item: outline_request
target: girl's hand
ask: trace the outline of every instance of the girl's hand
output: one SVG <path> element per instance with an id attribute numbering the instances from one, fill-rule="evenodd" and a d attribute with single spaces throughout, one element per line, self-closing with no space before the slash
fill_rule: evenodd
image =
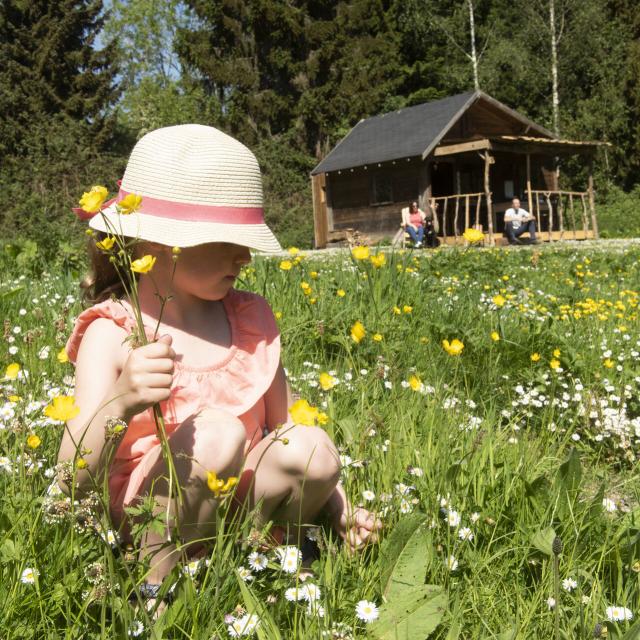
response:
<path id="1" fill-rule="evenodd" d="M 334 516 L 333 525 L 334 529 L 346 543 L 348 551 L 352 553 L 362 548 L 368 544 L 377 542 L 378 538 L 378 532 L 383 526 L 382 521 L 372 513 L 363 508 L 353 509 L 347 502 L 345 508 Z"/>
<path id="2" fill-rule="evenodd" d="M 130 353 L 120 374 L 114 386 L 113 391 L 115 401 L 121 409 L 122 418 L 127 420 L 157 403 L 168 399 L 170 395 L 174 369 L 175 352 L 171 346 L 172 338 L 168 335 L 163 335 L 157 341 L 135 349 Z"/>

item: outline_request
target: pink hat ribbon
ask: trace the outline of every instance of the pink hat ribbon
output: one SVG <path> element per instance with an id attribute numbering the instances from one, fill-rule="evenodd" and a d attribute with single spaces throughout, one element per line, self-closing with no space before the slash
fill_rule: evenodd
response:
<path id="1" fill-rule="evenodd" d="M 230 224 L 260 224 L 264 223 L 263 207 L 243 207 L 208 205 L 175 202 L 142 195 L 141 206 L 136 210 L 140 213 L 165 218 L 184 221 L 223 223 Z M 118 203 L 131 193 L 120 188 L 118 195 L 112 202 Z"/>

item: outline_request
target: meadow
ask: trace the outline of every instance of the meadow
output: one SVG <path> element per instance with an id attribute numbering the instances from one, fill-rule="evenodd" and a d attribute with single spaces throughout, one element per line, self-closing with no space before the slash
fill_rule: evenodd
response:
<path id="1" fill-rule="evenodd" d="M 386 525 L 380 543 L 351 556 L 325 525 L 310 532 L 320 550 L 311 577 L 301 582 L 296 551 L 292 573 L 275 551 L 261 552 L 248 524 L 220 531 L 207 557 L 177 569 L 171 577 L 173 600 L 156 622 L 127 603 L 146 570 L 132 551 L 118 547 L 98 498 L 73 503 L 55 492 L 54 470 L 63 424 L 43 412 L 56 396 L 73 395 L 73 370 L 62 349 L 81 306 L 77 272 L 23 274 L 7 258 L 1 263 L 0 310 L 4 320 L 0 385 L 0 638 L 287 638 L 474 639 L 638 637 L 640 609 L 640 481 L 636 472 L 640 431 L 639 246 L 573 245 L 510 249 L 477 248 L 395 252 L 364 248 L 319 258 L 292 249 L 285 257 L 257 258 L 243 272 L 240 285 L 267 297 L 281 328 L 284 362 L 293 392 L 326 415 L 324 427 L 340 446 L 343 484 L 354 502 L 378 513 Z"/>

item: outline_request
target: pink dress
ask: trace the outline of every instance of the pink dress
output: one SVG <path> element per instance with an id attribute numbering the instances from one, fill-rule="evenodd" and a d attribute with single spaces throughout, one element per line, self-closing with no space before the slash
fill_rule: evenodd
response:
<path id="1" fill-rule="evenodd" d="M 257 294 L 231 289 L 223 301 L 231 331 L 231 346 L 223 359 L 205 368 L 189 368 L 176 361 L 171 396 L 168 401 L 161 403 L 167 434 L 171 433 L 188 417 L 207 407 L 225 410 L 242 420 L 246 430 L 247 444 L 245 451 L 251 450 L 262 438 L 265 421 L 264 395 L 270 387 L 280 362 L 280 338 L 275 318 L 266 300 Z M 127 431 L 116 452 L 109 475 L 111 512 L 121 520 L 123 510 L 138 494 L 150 467 L 154 464 L 160 443 L 157 437 L 153 412 L 151 408 L 131 418 Z M 135 321 L 126 308 L 118 302 L 108 300 L 84 310 L 78 317 L 65 349 L 70 359 L 75 363 L 82 338 L 89 324 L 96 318 L 109 318 L 129 333 L 135 325 Z M 154 327 L 147 327 L 147 334 L 151 338 Z"/>

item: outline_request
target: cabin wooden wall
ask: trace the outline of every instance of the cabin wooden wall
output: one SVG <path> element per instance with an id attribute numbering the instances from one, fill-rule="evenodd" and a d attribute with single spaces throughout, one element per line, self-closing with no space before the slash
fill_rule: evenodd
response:
<path id="1" fill-rule="evenodd" d="M 504 112 L 483 101 L 476 101 L 458 120 L 445 135 L 443 141 L 450 142 L 456 140 L 469 140 L 475 138 L 482 138 L 500 135 L 521 135 L 525 133 L 525 125 L 519 120 L 510 116 Z"/>
<path id="2" fill-rule="evenodd" d="M 400 223 L 401 209 L 419 196 L 421 161 L 417 158 L 412 158 L 382 165 L 330 173 L 327 178 L 330 205 L 333 215 L 331 230 L 339 230 L 349 228 L 355 228 L 363 232 L 396 233 Z M 385 187 L 382 191 L 389 189 L 390 198 L 376 202 L 376 183 Z"/>

